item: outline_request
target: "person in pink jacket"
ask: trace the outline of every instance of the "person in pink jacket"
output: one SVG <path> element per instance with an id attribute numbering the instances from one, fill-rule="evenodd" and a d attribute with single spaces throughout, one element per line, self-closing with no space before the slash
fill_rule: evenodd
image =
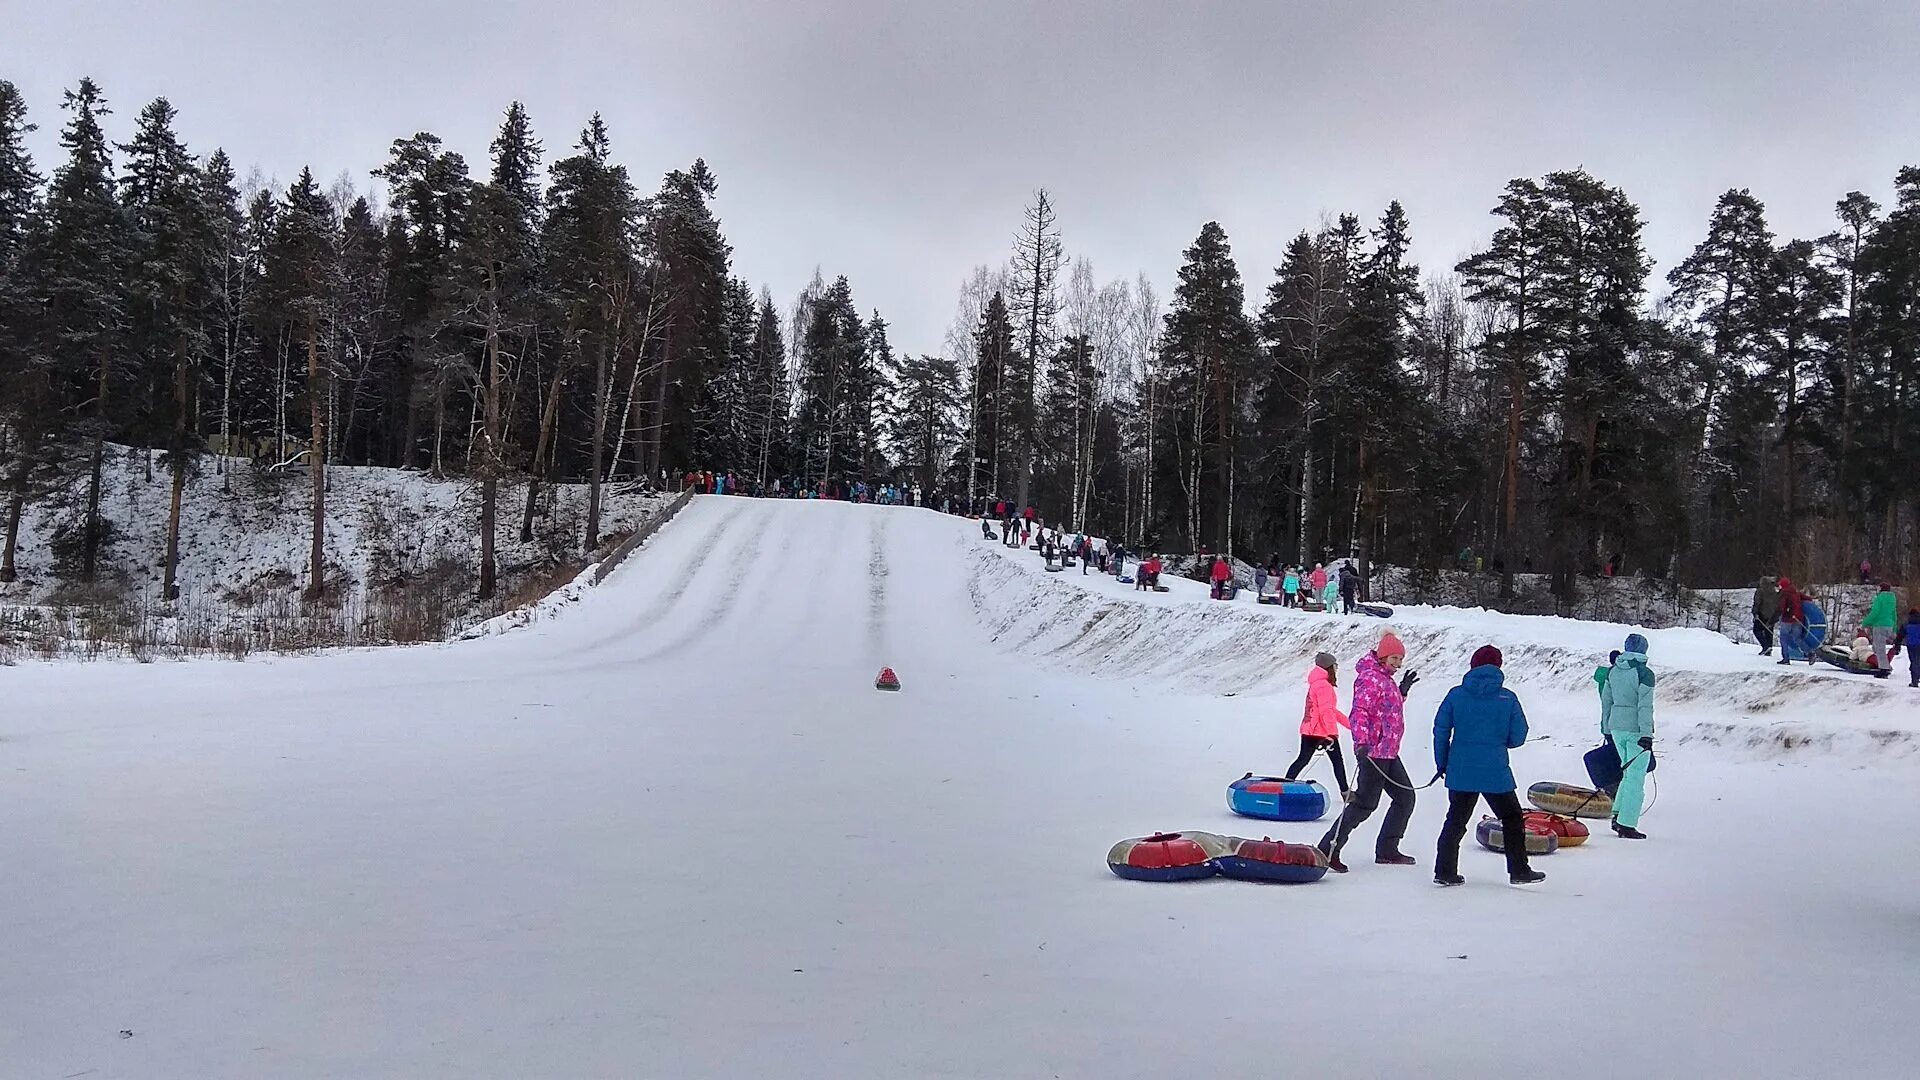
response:
<path id="1" fill-rule="evenodd" d="M 1416 860 L 1398 850 L 1414 808 L 1416 790 L 1400 760 L 1400 745 L 1404 732 L 1404 698 L 1418 676 L 1410 670 L 1394 680 L 1406 657 L 1405 645 L 1389 630 L 1372 650 L 1357 662 L 1350 724 L 1356 759 L 1356 790 L 1337 822 L 1317 844 L 1335 873 L 1348 871 L 1339 854 L 1353 829 L 1372 815 L 1384 793 L 1392 800 L 1376 841 L 1376 863 L 1384 865 L 1412 865 Z"/>
<path id="2" fill-rule="evenodd" d="M 1349 726 L 1349 718 L 1337 706 L 1337 662 L 1331 654 L 1319 652 L 1308 674 L 1308 687 L 1303 718 L 1300 726 L 1301 740 L 1299 755 L 1287 771 L 1285 778 L 1292 781 L 1310 763 L 1316 752 L 1325 749 L 1330 759 L 1343 802 L 1349 801 L 1352 795 L 1338 738 L 1338 728 Z"/>

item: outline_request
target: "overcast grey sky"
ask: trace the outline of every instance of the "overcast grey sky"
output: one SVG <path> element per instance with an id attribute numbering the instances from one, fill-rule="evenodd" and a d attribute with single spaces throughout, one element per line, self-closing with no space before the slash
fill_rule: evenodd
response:
<path id="1" fill-rule="evenodd" d="M 0 0 L 0 73 L 28 97 L 42 171 L 52 171 L 60 89 L 91 73 L 111 96 L 116 139 L 148 98 L 170 96 L 196 153 L 216 146 L 284 181 L 308 163 L 325 179 L 347 169 L 364 188 L 392 138 L 430 129 L 478 164 L 507 101 L 525 100 L 553 161 L 595 109 L 610 121 L 616 153 L 647 191 L 664 171 L 704 155 L 721 182 L 718 206 L 742 276 L 772 288 L 784 307 L 816 267 L 850 276 L 857 301 L 891 320 L 897 349 L 939 351 L 960 280 L 975 263 L 1002 261 L 1031 190 L 1054 192 L 1069 254 L 1090 257 L 1101 280 L 1146 270 L 1166 292 L 1184 247 L 1209 218 L 1226 227 L 1252 297 L 1265 287 L 1286 240 L 1327 212 L 1354 210 L 1370 221 L 1396 196 L 1407 206 L 1422 266 L 1446 267 L 1487 238 L 1489 209 L 1507 178 L 1581 166 L 1625 190 L 1642 208 L 1658 276 L 1696 241 L 1719 192 L 1750 186 L 1783 236 L 1827 232 L 1834 200 L 1857 188 L 1886 203 L 1895 169 L 1920 162 L 1920 2 L 1360 2 L 1273 0 L 1264 3 L 761 0 L 751 2 L 316 0 Z"/>

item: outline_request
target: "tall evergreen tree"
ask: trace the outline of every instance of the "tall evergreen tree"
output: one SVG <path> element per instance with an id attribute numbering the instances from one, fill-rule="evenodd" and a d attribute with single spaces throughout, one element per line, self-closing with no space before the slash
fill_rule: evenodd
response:
<path id="1" fill-rule="evenodd" d="M 1225 233 L 1217 222 L 1208 222 L 1185 253 L 1172 306 L 1166 316 L 1160 349 L 1171 397 L 1168 441 L 1174 450 L 1176 506 L 1183 514 L 1186 538 L 1196 547 L 1232 553 L 1236 458 L 1241 407 L 1249 390 L 1257 347 L 1252 326 L 1245 313 L 1244 288 Z"/>
<path id="2" fill-rule="evenodd" d="M 0 497 L 4 497 L 4 539 L 0 541 L 0 583 L 16 580 L 15 557 L 20 521 L 36 475 L 45 471 L 49 463 L 53 389 L 47 368 L 36 355 L 29 340 L 31 307 L 22 264 L 29 224 L 41 181 L 24 141 L 37 126 L 28 122 L 26 104 L 13 83 L 0 79 Z"/>
<path id="3" fill-rule="evenodd" d="M 898 395 L 898 405 L 888 415 L 887 429 L 898 461 L 929 496 L 938 488 L 941 463 L 960 436 L 960 377 L 957 363 L 942 358 L 924 355 L 901 359 L 892 380 Z"/>
<path id="4" fill-rule="evenodd" d="M 310 569 L 304 596 L 311 601 L 325 597 L 327 586 L 325 556 L 329 380 L 330 360 L 323 352 L 329 321 L 334 317 L 338 288 L 338 229 L 333 206 L 319 188 L 310 170 L 305 168 L 287 192 L 279 213 L 275 252 L 278 263 L 274 271 L 289 316 L 291 332 L 305 354 L 305 393 L 309 416 L 309 437 L 305 457 L 311 479 L 311 536 Z"/>
<path id="5" fill-rule="evenodd" d="M 22 257 L 22 273 L 36 312 L 35 359 L 52 373 L 59 408 L 87 413 L 73 429 L 88 446 L 87 494 L 82 530 L 81 579 L 93 581 L 106 532 L 100 513 L 102 464 L 117 401 L 115 390 L 129 373 L 125 349 L 127 301 L 124 285 L 128 263 L 126 220 L 116 198 L 109 146 L 99 119 L 109 112 L 103 93 L 91 79 L 84 79 L 63 97 L 69 118 L 59 138 L 68 155 L 48 186 L 45 204 Z"/>
<path id="6" fill-rule="evenodd" d="M 176 599 L 181 517 L 186 480 L 199 446 L 194 426 L 203 363 L 212 349 L 208 334 L 215 289 L 210 254 L 215 246 L 217 224 L 209 218 L 202 180 L 192 158 L 173 130 L 176 111 L 164 97 L 142 109 L 132 141 L 122 146 L 126 159 L 121 198 L 129 221 L 130 350 L 146 381 L 144 417 L 136 416 L 136 431 L 165 446 L 171 477 L 170 507 L 163 556 L 163 599 Z"/>

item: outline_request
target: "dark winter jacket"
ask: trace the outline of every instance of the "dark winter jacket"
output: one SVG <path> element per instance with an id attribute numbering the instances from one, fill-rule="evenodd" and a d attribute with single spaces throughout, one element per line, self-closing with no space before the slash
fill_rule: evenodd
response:
<path id="1" fill-rule="evenodd" d="M 1906 647 L 1911 650 L 1920 648 L 1920 617 L 1915 617 L 1910 614 L 1908 621 L 1903 625 L 1901 639 Z"/>
<path id="2" fill-rule="evenodd" d="M 1513 792 L 1517 785 L 1509 764 L 1508 751 L 1525 743 L 1529 728 L 1517 695 L 1505 688 L 1502 670 L 1490 663 L 1471 669 L 1459 685 L 1449 691 L 1439 707 L 1434 724 L 1435 767 L 1445 775 L 1449 791 L 1480 792 Z"/>
<path id="3" fill-rule="evenodd" d="M 1768 626 L 1777 624 L 1781 616 L 1781 595 L 1778 583 L 1775 579 L 1770 577 L 1761 579 L 1754 593 L 1752 608 L 1754 620 Z"/>

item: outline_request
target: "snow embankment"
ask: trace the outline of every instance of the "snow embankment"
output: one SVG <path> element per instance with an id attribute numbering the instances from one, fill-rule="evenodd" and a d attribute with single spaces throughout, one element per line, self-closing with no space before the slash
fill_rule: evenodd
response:
<path id="1" fill-rule="evenodd" d="M 1072 569 L 1049 575 L 1033 552 L 975 540 L 969 551 L 971 596 L 976 615 L 1000 646 L 1030 657 L 1089 674 L 1149 680 L 1175 690 L 1237 695 L 1296 695 L 1316 652 L 1334 654 L 1346 673 L 1389 626 L 1401 637 L 1424 681 L 1415 698 L 1432 701 L 1466 669 L 1473 650 L 1490 643 L 1503 650 L 1508 683 L 1529 702 L 1537 731 L 1556 733 L 1598 730 L 1593 674 L 1633 631 L 1646 635 L 1659 681 L 1663 740 L 1710 743 L 1764 754 L 1814 749 L 1868 755 L 1920 754 L 1920 692 L 1907 689 L 1904 679 L 1875 680 L 1824 667 L 1782 667 L 1721 635 L 1701 628 L 1646 629 L 1618 624 L 1443 607 L 1400 607 L 1391 619 L 1311 613 L 1255 604 L 1246 592 L 1233 602 L 1210 601 L 1205 585 L 1163 576 L 1168 593 L 1141 592 L 1108 576 Z"/>

